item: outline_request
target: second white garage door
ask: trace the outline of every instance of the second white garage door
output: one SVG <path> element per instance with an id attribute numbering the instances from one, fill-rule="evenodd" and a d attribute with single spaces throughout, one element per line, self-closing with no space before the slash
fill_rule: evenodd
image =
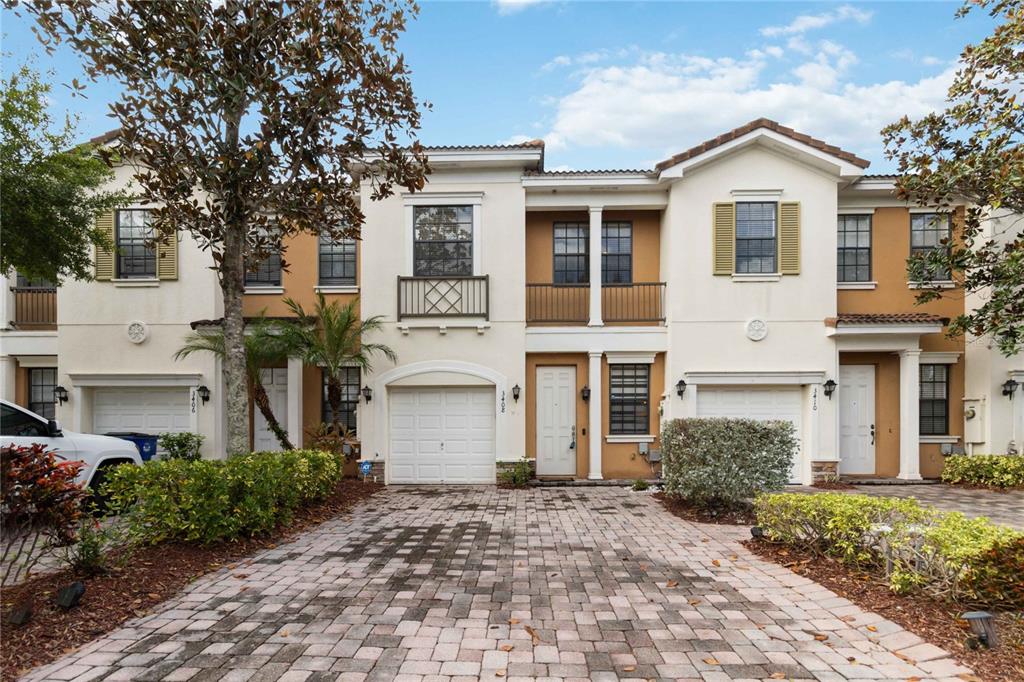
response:
<path id="1" fill-rule="evenodd" d="M 390 389 L 390 483 L 495 483 L 495 394 L 493 388 L 439 388 Z"/>
<path id="2" fill-rule="evenodd" d="M 800 443 L 802 403 L 800 388 L 709 388 L 699 387 L 697 394 L 697 417 L 714 417 L 747 418 L 759 420 L 788 420 L 794 424 L 798 443 Z M 794 456 L 790 476 L 790 482 L 798 483 L 800 478 L 799 451 Z"/>
<path id="3" fill-rule="evenodd" d="M 188 387 L 169 387 L 135 388 L 119 387 L 115 388 L 95 388 L 93 398 L 93 432 L 100 434 L 111 432 L 141 432 L 155 435 L 170 432 L 186 432 L 190 430 L 189 391 Z"/>

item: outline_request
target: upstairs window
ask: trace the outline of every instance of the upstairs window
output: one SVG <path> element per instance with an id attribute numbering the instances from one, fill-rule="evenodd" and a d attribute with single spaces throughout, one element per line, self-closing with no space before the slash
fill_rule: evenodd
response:
<path id="1" fill-rule="evenodd" d="M 340 424 L 346 428 L 354 435 L 356 430 L 356 412 L 358 407 L 360 394 L 360 369 L 356 367 L 343 367 L 342 372 L 342 388 L 339 418 Z M 328 386 L 326 374 L 322 372 L 322 393 L 321 416 L 323 423 L 330 425 L 333 421 L 333 416 L 328 398 Z"/>
<path id="2" fill-rule="evenodd" d="M 473 206 L 414 206 L 413 210 L 414 238 L 414 277 L 467 277 L 473 275 Z"/>
<path id="3" fill-rule="evenodd" d="M 589 226 L 584 223 L 569 223 L 562 222 L 553 224 L 554 243 L 553 266 L 554 284 L 584 284 L 589 282 Z"/>
<path id="4" fill-rule="evenodd" d="M 245 286 L 254 288 L 265 287 L 281 287 L 281 257 L 279 253 L 275 253 L 269 255 L 261 261 L 254 271 L 247 271 L 245 277 Z"/>
<path id="5" fill-rule="evenodd" d="M 841 283 L 850 282 L 871 282 L 871 215 L 839 215 L 838 220 L 838 226 L 837 281 Z"/>
<path id="6" fill-rule="evenodd" d="M 148 243 L 153 237 L 149 210 L 142 209 L 121 209 L 115 213 L 116 276 L 123 279 L 146 278 L 156 279 L 157 275 L 157 255 L 155 246 Z"/>
<path id="7" fill-rule="evenodd" d="M 943 240 L 948 240 L 951 235 L 951 223 L 949 214 L 925 213 L 911 215 L 911 256 L 926 253 L 942 247 Z M 950 280 L 950 271 L 943 269 L 932 273 L 931 280 L 936 281 Z"/>
<path id="8" fill-rule="evenodd" d="M 949 373 L 949 366 L 944 364 L 921 364 L 920 369 L 919 398 L 919 434 L 924 435 L 948 435 Z"/>
<path id="9" fill-rule="evenodd" d="M 23 289 L 51 289 L 56 288 L 53 283 L 46 279 L 30 279 L 18 273 L 16 281 L 16 288 Z"/>
<path id="10" fill-rule="evenodd" d="M 649 430 L 649 390 L 650 364 L 609 364 L 609 434 L 647 434 Z"/>
<path id="11" fill-rule="evenodd" d="M 632 222 L 605 222 L 602 227 L 602 284 L 632 283 Z"/>
<path id="12" fill-rule="evenodd" d="M 735 206 L 736 213 L 735 219 L 736 273 L 777 273 L 777 204 L 773 202 L 737 202 Z"/>
<path id="13" fill-rule="evenodd" d="M 28 368 L 29 399 L 28 409 L 42 417 L 49 419 L 55 419 L 55 407 L 54 390 L 57 384 L 57 368 L 49 367 L 47 368 Z"/>
<path id="14" fill-rule="evenodd" d="M 343 239 L 335 241 L 326 236 L 321 236 L 319 243 L 319 286 L 356 286 L 356 239 Z"/>

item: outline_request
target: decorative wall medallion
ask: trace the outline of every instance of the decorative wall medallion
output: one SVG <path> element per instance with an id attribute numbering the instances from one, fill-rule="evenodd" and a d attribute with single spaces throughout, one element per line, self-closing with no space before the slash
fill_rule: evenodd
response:
<path id="1" fill-rule="evenodd" d="M 755 318 L 748 321 L 746 325 L 746 336 L 753 341 L 759 341 L 764 339 L 768 333 L 768 326 L 766 321 L 760 318 Z"/>
<path id="2" fill-rule="evenodd" d="M 133 321 L 128 324 L 127 331 L 128 340 L 136 344 L 141 344 L 148 338 L 148 327 L 144 322 L 138 321 Z"/>

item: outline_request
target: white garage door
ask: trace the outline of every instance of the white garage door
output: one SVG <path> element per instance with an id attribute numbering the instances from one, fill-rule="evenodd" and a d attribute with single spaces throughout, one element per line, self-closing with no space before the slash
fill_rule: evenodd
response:
<path id="1" fill-rule="evenodd" d="M 155 387 L 151 388 L 94 388 L 93 405 L 93 432 L 100 434 L 111 432 L 138 432 L 152 434 L 190 431 L 189 391 L 187 387 Z"/>
<path id="2" fill-rule="evenodd" d="M 788 420 L 794 424 L 798 443 L 800 443 L 802 404 L 801 390 L 797 388 L 707 388 L 700 387 L 697 392 L 697 417 L 710 417 L 749 418 L 759 420 Z M 799 452 L 795 454 L 790 473 L 790 482 L 800 483 Z"/>
<path id="3" fill-rule="evenodd" d="M 495 483 L 495 394 L 493 388 L 461 388 L 444 388 L 390 389 L 390 483 Z"/>

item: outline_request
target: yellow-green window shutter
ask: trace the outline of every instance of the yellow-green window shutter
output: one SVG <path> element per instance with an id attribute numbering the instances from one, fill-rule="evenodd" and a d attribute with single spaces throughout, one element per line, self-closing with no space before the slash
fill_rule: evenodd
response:
<path id="1" fill-rule="evenodd" d="M 722 202 L 713 204 L 713 275 L 732 275 L 734 271 L 735 259 L 735 204 L 731 202 Z"/>
<path id="2" fill-rule="evenodd" d="M 95 279 L 101 281 L 110 281 L 114 275 L 114 249 L 107 249 L 96 245 L 95 262 Z M 111 245 L 115 245 L 115 220 L 114 211 L 108 211 L 96 217 L 96 227 L 109 238 Z"/>
<path id="3" fill-rule="evenodd" d="M 800 202 L 780 202 L 779 207 L 779 272 L 784 275 L 797 275 L 800 271 Z"/>
<path id="4" fill-rule="evenodd" d="M 178 277 L 178 242 L 176 232 L 166 236 L 157 245 L 157 277 L 161 280 L 176 280 Z"/>

